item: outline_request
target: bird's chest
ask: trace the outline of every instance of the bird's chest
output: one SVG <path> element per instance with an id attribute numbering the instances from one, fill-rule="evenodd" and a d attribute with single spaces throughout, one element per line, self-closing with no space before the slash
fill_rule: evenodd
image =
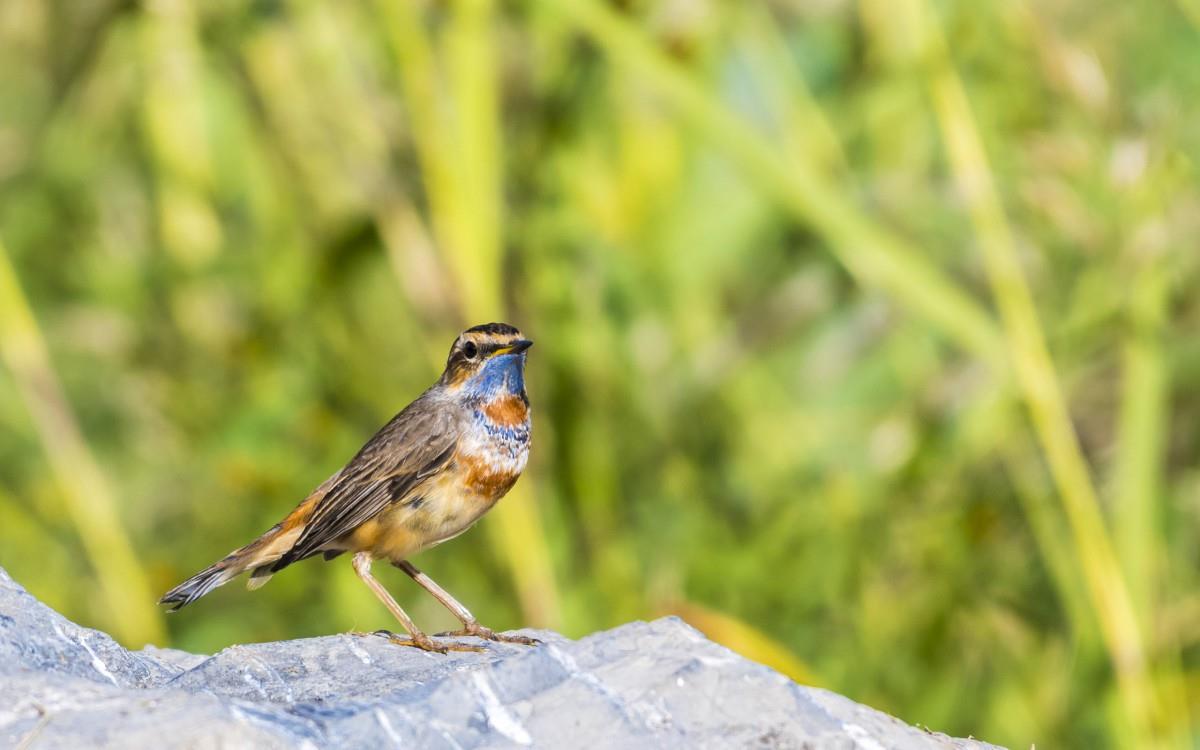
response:
<path id="1" fill-rule="evenodd" d="M 451 468 L 427 490 L 428 501 L 410 516 L 410 522 L 431 529 L 427 544 L 436 544 L 462 533 L 511 489 L 526 466 L 529 451 L 530 427 L 527 407 L 522 403 L 521 418 L 504 422 L 488 416 L 482 409 L 474 412 L 470 423 L 461 435 Z"/>
<path id="2" fill-rule="evenodd" d="M 509 490 L 526 466 L 530 444 L 530 429 L 529 410 L 524 400 L 516 396 L 505 396 L 481 405 L 472 411 L 469 424 L 460 442 L 457 459 L 462 471 L 461 478 L 464 490 L 492 503 Z"/>
<path id="3" fill-rule="evenodd" d="M 457 449 L 447 470 L 440 472 L 423 486 L 417 500 L 396 506 L 382 522 L 386 530 L 374 548 L 379 556 L 398 560 L 461 534 L 493 506 L 514 485 L 527 463 L 530 440 L 529 410 L 524 400 L 518 397 L 507 401 L 486 403 L 470 412 L 460 433 Z"/>

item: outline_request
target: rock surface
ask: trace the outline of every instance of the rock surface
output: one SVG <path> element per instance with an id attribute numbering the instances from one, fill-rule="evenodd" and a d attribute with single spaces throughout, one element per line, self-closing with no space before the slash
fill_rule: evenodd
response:
<path id="1" fill-rule="evenodd" d="M 921 730 L 828 691 L 800 686 L 709 641 L 677 618 L 633 623 L 574 642 L 552 632 L 527 631 L 544 642 L 537 648 L 488 643 L 482 653 L 429 654 L 375 637 L 344 635 L 230 647 L 211 657 L 153 648 L 131 653 L 100 632 L 75 625 L 35 599 L 0 569 L 0 747 L 41 748 L 245 747 L 252 748 L 387 747 L 452 748 L 546 747 L 551 748 L 679 748 L 734 747 L 859 750 L 995 747 Z"/>

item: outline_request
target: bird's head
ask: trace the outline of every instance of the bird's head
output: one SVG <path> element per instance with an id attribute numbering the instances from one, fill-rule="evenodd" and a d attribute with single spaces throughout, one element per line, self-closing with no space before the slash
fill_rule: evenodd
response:
<path id="1" fill-rule="evenodd" d="M 525 352 L 534 343 L 525 338 L 516 327 L 502 323 L 489 323 L 470 328 L 459 335 L 451 348 L 441 382 L 445 386 L 452 389 L 462 389 L 473 395 L 492 396 L 505 392 L 525 396 L 524 378 Z"/>

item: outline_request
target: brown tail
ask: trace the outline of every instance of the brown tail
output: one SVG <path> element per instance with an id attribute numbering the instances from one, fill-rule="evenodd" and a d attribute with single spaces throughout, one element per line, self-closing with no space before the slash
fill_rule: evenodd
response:
<path id="1" fill-rule="evenodd" d="M 291 534 L 281 534 L 284 525 L 278 524 L 253 542 L 232 552 L 219 561 L 199 572 L 164 594 L 159 603 L 173 605 L 170 611 L 175 611 L 191 603 L 244 572 L 274 561 L 291 545 L 281 544 L 284 536 L 295 536 Z M 294 538 L 286 541 L 294 543 Z"/>
<path id="2" fill-rule="evenodd" d="M 247 587 L 254 589 L 264 585 L 271 575 L 270 567 L 293 547 L 300 536 L 316 504 L 339 475 L 335 474 L 319 487 L 283 520 L 251 543 L 232 552 L 224 558 L 194 575 L 164 594 L 158 603 L 173 605 L 169 611 L 176 611 L 198 599 L 246 571 L 253 571 Z"/>

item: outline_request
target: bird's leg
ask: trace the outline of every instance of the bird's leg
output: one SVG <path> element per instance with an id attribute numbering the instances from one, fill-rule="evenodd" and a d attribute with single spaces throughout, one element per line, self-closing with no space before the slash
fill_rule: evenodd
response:
<path id="1" fill-rule="evenodd" d="M 400 622 L 411 637 L 407 641 L 394 636 L 388 636 L 391 642 L 420 648 L 427 651 L 445 653 L 450 650 L 467 651 L 479 651 L 483 649 L 456 643 L 445 644 L 437 642 L 421 631 L 416 624 L 377 580 L 370 574 L 372 560 L 369 552 L 357 552 L 353 558 L 353 566 L 356 573 L 388 609 Z"/>
<path id="2" fill-rule="evenodd" d="M 458 618 L 463 625 L 463 630 L 439 635 L 467 635 L 494 641 L 534 645 L 540 643 L 535 639 L 520 635 L 498 633 L 480 623 L 468 609 L 429 577 L 409 562 L 405 560 L 392 563 L 402 570 L 421 586 Z"/>

